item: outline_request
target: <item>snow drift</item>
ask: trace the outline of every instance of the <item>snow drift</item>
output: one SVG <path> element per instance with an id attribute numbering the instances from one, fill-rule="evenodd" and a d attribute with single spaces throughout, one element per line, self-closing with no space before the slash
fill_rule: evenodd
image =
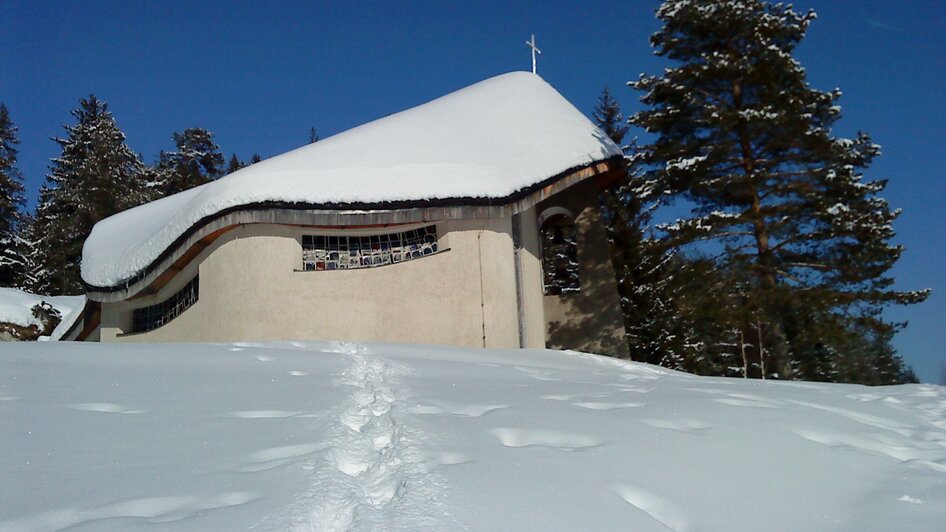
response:
<path id="1" fill-rule="evenodd" d="M 530 73 L 516 72 L 491 78 L 409 110 L 404 111 L 252 165 L 213 182 L 109 217 L 96 225 L 83 248 L 82 279 L 96 288 L 119 285 L 149 265 L 183 233 L 202 219 L 231 208 L 267 202 L 294 203 L 327 207 L 349 204 L 379 206 L 392 202 L 478 198 L 503 198 L 567 170 L 620 155 L 620 148 L 540 77 Z"/>
<path id="2" fill-rule="evenodd" d="M 0 530 L 234 530 L 252 528 L 274 530 L 941 530 L 946 514 L 946 389 L 928 385 L 881 387 L 703 378 L 592 355 L 539 350 L 480 350 L 443 347 L 284 342 L 205 345 L 100 345 L 57 343 L 0 346 Z"/>
<path id="3" fill-rule="evenodd" d="M 59 311 L 64 320 L 77 309 L 81 310 L 85 300 L 85 296 L 47 296 L 37 295 L 14 288 L 0 287 L 0 323 L 8 323 L 26 328 L 31 325 L 42 326 L 41 322 L 32 313 L 32 308 L 36 305 L 46 302 Z"/>

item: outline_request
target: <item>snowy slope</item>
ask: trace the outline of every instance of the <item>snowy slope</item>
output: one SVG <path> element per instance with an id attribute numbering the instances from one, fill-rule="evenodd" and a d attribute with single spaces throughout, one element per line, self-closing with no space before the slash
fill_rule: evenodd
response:
<path id="1" fill-rule="evenodd" d="M 59 311 L 64 318 L 77 308 L 82 306 L 85 300 L 85 296 L 45 296 L 37 295 L 13 288 L 0 287 L 0 323 L 9 323 L 25 327 L 32 325 L 41 326 L 40 322 L 32 314 L 32 308 L 43 301 L 47 302 Z"/>
<path id="2" fill-rule="evenodd" d="M 93 286 L 116 286 L 148 265 L 179 236 L 200 219 L 233 207 L 268 201 L 294 202 L 309 204 L 363 203 L 368 204 L 427 199 L 502 198 L 567 170 L 621 154 L 620 149 L 543 79 L 531 73 L 515 72 L 488 79 L 415 108 L 386 117 L 245 168 L 209 184 L 107 218 L 95 226 L 83 249 L 82 278 Z"/>
<path id="3" fill-rule="evenodd" d="M 58 343 L 0 346 L 0 530 L 246 530 L 745 530 L 943 530 L 946 513 L 946 388 L 925 385 L 873 388 L 855 386 L 693 377 L 645 365 L 574 353 L 459 349 L 439 347 L 286 342 L 267 344 L 201 345 L 95 345 Z"/>

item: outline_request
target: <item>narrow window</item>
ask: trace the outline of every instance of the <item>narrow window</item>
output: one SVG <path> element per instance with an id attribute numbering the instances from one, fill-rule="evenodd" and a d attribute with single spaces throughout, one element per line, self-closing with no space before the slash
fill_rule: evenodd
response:
<path id="1" fill-rule="evenodd" d="M 562 295 L 580 291 L 580 282 L 577 253 L 577 245 L 575 224 L 570 216 L 558 215 L 547 218 L 541 228 L 544 280 L 545 295 Z"/>

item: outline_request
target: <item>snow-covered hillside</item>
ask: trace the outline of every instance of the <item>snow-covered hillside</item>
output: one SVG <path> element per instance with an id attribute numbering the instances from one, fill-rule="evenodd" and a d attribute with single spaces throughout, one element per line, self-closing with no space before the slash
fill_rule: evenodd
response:
<path id="1" fill-rule="evenodd" d="M 62 317 L 66 317 L 85 303 L 85 296 L 45 296 L 33 294 L 14 288 L 0 287 L 0 323 L 8 323 L 26 328 L 32 325 L 41 326 L 40 320 L 32 315 L 32 308 L 44 301 L 60 312 Z"/>
<path id="2" fill-rule="evenodd" d="M 645 365 L 575 353 L 460 349 L 439 347 L 286 342 L 269 344 L 199 345 L 96 345 L 61 343 L 0 346 L 0 530 L 155 530 L 287 530 L 942 530 L 946 519 L 946 388 L 927 385 L 870 388 L 858 386 L 693 377 Z"/>

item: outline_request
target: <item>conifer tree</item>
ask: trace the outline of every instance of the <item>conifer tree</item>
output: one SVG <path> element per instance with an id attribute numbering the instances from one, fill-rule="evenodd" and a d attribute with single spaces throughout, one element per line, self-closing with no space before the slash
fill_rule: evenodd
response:
<path id="1" fill-rule="evenodd" d="M 230 158 L 226 169 L 224 173 L 228 175 L 246 166 L 243 162 L 239 160 L 239 159 L 234 152 Z"/>
<path id="2" fill-rule="evenodd" d="M 880 333 L 893 327 L 880 318 L 880 309 L 888 303 L 909 304 L 924 300 L 927 291 L 894 291 L 889 271 L 904 250 L 889 242 L 894 235 L 892 224 L 897 215 L 880 195 L 887 181 L 867 181 L 862 174 L 881 150 L 864 132 L 851 139 L 834 136 L 831 129 L 840 117 L 839 90 L 824 93 L 809 86 L 804 69 L 791 55 L 816 14 L 798 14 L 789 6 L 756 0 L 666 0 L 656 13 L 664 26 L 650 38 L 656 54 L 674 63 L 659 76 L 643 75 L 630 85 L 641 92 L 646 109 L 633 116 L 630 121 L 655 137 L 637 156 L 644 177 L 693 207 L 688 217 L 660 226 L 663 241 L 672 249 L 711 259 L 724 277 L 747 272 L 745 282 L 729 283 L 730 297 L 740 301 L 739 333 L 756 339 L 761 376 L 793 377 L 793 370 L 817 343 L 803 337 L 792 324 L 814 323 L 824 316 L 819 333 L 821 353 L 844 350 L 837 358 L 856 356 L 842 336 L 863 337 L 864 328 Z"/>
<path id="3" fill-rule="evenodd" d="M 164 177 L 164 197 L 211 181 L 224 175 L 224 158 L 213 138 L 213 133 L 201 128 L 187 128 L 182 132 L 172 134 L 177 150 L 172 152 L 162 152 L 159 157 L 158 170 Z"/>
<path id="4" fill-rule="evenodd" d="M 316 131 L 315 127 L 311 127 L 310 130 L 309 139 L 309 143 L 311 144 L 316 142 L 320 140 L 320 138 Z"/>
<path id="5" fill-rule="evenodd" d="M 630 126 L 620 109 L 620 105 L 612 96 L 608 88 L 604 88 L 601 95 L 600 95 L 593 113 L 593 120 L 608 136 L 612 140 L 617 144 L 621 146 Z"/>
<path id="6" fill-rule="evenodd" d="M 24 241 L 20 236 L 25 220 L 23 209 L 25 202 L 22 177 L 16 165 L 18 151 L 16 147 L 19 143 L 16 127 L 9 116 L 8 109 L 4 104 L 0 104 L 0 286 L 22 286 L 27 270 Z"/>
<path id="7" fill-rule="evenodd" d="M 656 198 L 652 188 L 636 171 L 635 159 L 636 143 L 622 149 L 632 152 L 627 158 L 629 172 L 615 186 L 604 191 L 601 197 L 605 222 L 611 246 L 612 263 L 615 272 L 630 355 L 633 360 L 663 365 L 674 369 L 696 371 L 696 359 L 703 355 L 693 348 L 699 343 L 691 338 L 694 331 L 681 316 L 686 305 L 681 304 L 687 287 L 679 282 L 688 278 L 684 271 L 688 266 L 658 241 L 652 238 L 647 231 Z M 616 143 L 621 146 L 630 126 L 608 89 L 604 89 L 592 116 L 597 126 Z"/>
<path id="8" fill-rule="evenodd" d="M 137 155 L 126 146 L 125 139 L 106 103 L 93 96 L 79 101 L 79 107 L 70 112 L 77 124 L 65 126 L 66 137 L 53 139 L 61 148 L 61 154 L 52 160 L 49 173 L 39 195 L 39 201 L 30 232 L 35 248 L 32 260 L 38 268 L 32 290 L 49 295 L 81 293 L 82 289 L 79 269 L 82 247 L 94 224 L 103 218 L 141 203 L 147 198 L 140 179 L 142 164 Z"/>

